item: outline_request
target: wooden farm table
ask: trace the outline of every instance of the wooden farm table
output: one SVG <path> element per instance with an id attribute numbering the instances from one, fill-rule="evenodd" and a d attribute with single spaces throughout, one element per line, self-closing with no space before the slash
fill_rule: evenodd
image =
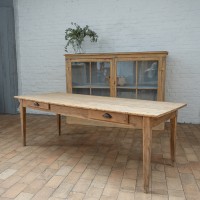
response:
<path id="1" fill-rule="evenodd" d="M 149 186 L 149 182 L 151 158 L 152 129 L 155 126 L 169 119 L 171 123 L 171 132 L 170 143 L 171 159 L 173 164 L 175 160 L 176 137 L 177 115 L 177 110 L 187 105 L 182 103 L 176 103 L 152 101 L 130 99 L 126 99 L 111 97 L 105 97 L 85 95 L 72 94 L 60 93 L 49 93 L 47 94 L 43 94 L 28 96 L 16 96 L 20 101 L 21 130 L 22 131 L 23 145 L 26 146 L 26 107 L 38 110 L 49 111 L 57 114 L 57 121 L 59 133 L 60 135 L 61 127 L 61 115 L 73 116 L 90 119 L 98 120 L 115 123 L 125 124 L 131 127 L 136 128 L 142 128 L 143 132 L 143 168 L 144 188 L 145 192 L 148 192 Z"/>

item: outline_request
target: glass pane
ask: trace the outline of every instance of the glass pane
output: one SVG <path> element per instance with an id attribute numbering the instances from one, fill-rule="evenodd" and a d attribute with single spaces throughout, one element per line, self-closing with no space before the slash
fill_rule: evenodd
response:
<path id="1" fill-rule="evenodd" d="M 72 65 L 72 86 L 85 86 L 90 84 L 90 78 L 89 67 L 89 63 L 87 62 L 73 62 Z"/>
<path id="2" fill-rule="evenodd" d="M 87 88 L 73 88 L 72 91 L 72 93 L 77 94 L 84 94 L 89 95 L 90 93 L 90 89 L 89 88 L 85 89 Z"/>
<path id="3" fill-rule="evenodd" d="M 104 86 L 109 85 L 110 69 L 110 63 L 108 62 L 92 62 L 91 65 L 91 84 L 93 85 Z"/>
<path id="4" fill-rule="evenodd" d="M 152 100 L 156 101 L 157 99 L 157 90 L 138 90 L 138 93 L 137 98 L 139 99 L 148 100 Z"/>
<path id="5" fill-rule="evenodd" d="M 158 62 L 156 61 L 139 61 L 138 64 L 138 87 L 143 87 L 148 88 L 152 87 L 157 88 L 158 84 Z"/>
<path id="6" fill-rule="evenodd" d="M 136 84 L 136 62 L 134 61 L 120 61 L 118 62 L 117 63 L 117 86 L 135 86 Z"/>
<path id="7" fill-rule="evenodd" d="M 135 90 L 125 89 L 117 89 L 117 97 L 124 98 L 130 98 L 135 99 L 136 98 L 136 94 Z"/>
<path id="8" fill-rule="evenodd" d="M 99 96 L 110 96 L 110 89 L 92 89 L 92 95 Z"/>

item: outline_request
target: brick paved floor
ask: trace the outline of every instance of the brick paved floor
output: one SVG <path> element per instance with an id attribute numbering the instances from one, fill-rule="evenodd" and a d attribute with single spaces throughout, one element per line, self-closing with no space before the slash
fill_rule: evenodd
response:
<path id="1" fill-rule="evenodd" d="M 140 130 L 83 126 L 77 125 L 66 125 L 63 117 L 62 121 L 62 135 L 58 136 L 56 128 L 56 116 L 27 115 L 27 147 L 21 145 L 19 115 L 0 115 L 0 200 L 8 200 L 12 199 L 19 200 L 61 200 L 65 199 L 72 200 L 134 200 L 165 200 L 200 199 L 200 125 L 182 124 L 178 124 L 177 153 L 176 157 L 177 161 L 175 167 L 169 166 L 169 135 L 168 128 L 164 131 L 157 131 L 153 133 L 152 154 L 152 174 L 150 184 L 150 193 L 144 195 L 142 185 L 142 135 Z"/>

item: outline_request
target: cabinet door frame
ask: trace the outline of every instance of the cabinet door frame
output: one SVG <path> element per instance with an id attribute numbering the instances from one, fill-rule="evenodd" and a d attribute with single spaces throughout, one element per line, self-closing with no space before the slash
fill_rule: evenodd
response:
<path id="1" fill-rule="evenodd" d="M 109 58 L 94 58 L 90 57 L 92 58 L 85 58 L 77 59 L 79 58 L 73 59 L 66 59 L 66 78 L 67 76 L 66 83 L 67 87 L 66 88 L 67 93 L 72 93 L 73 86 L 72 85 L 72 63 L 75 62 L 86 62 L 90 63 L 90 67 L 92 62 L 109 62 L 110 64 L 110 73 L 109 82 L 110 96 L 115 97 L 114 90 L 114 72 L 113 59 Z M 91 72 L 90 73 L 91 75 Z"/>
<path id="2" fill-rule="evenodd" d="M 166 65 L 166 58 L 164 57 L 160 57 L 158 60 L 158 84 L 157 97 L 157 101 L 164 101 L 165 99 L 165 81 Z"/>
<path id="3" fill-rule="evenodd" d="M 158 63 L 158 74 L 157 89 L 154 90 L 157 90 L 157 101 L 164 101 L 164 90 L 165 84 L 164 86 L 165 80 L 165 72 L 166 58 L 164 57 L 146 56 L 135 57 L 121 58 L 115 58 L 114 61 L 114 84 L 113 93 L 116 98 L 117 96 L 117 62 L 130 62 L 128 61 L 136 62 L 136 87 L 135 92 L 136 90 L 136 97 L 138 94 L 138 74 L 138 62 L 143 61 L 157 61 Z"/>
<path id="4" fill-rule="evenodd" d="M 66 87 L 67 85 L 66 90 L 67 93 L 72 93 L 72 74 L 71 61 L 72 63 L 71 59 L 66 59 Z"/>

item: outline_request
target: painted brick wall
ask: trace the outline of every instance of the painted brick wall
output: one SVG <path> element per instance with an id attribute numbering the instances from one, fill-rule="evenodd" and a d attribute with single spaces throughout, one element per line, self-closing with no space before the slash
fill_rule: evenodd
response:
<path id="1" fill-rule="evenodd" d="M 97 32 L 99 36 L 99 40 L 97 44 L 90 44 L 86 41 L 84 45 L 88 52 L 111 52 L 144 51 L 153 51 L 166 50 L 170 52 L 167 61 L 166 88 L 166 101 L 185 102 L 189 105 L 180 111 L 178 122 L 200 123 L 200 17 L 200 0 L 184 0 L 164 1 L 156 0 L 152 1 L 146 0 L 94 0 L 41 0 L 15 0 L 16 34 L 18 56 L 19 90 L 19 94 L 26 94 L 42 92 L 59 91 L 65 91 L 65 83 L 64 48 L 65 44 L 64 35 L 65 29 L 70 26 L 70 22 L 75 22 L 81 25 L 88 25 Z"/>

